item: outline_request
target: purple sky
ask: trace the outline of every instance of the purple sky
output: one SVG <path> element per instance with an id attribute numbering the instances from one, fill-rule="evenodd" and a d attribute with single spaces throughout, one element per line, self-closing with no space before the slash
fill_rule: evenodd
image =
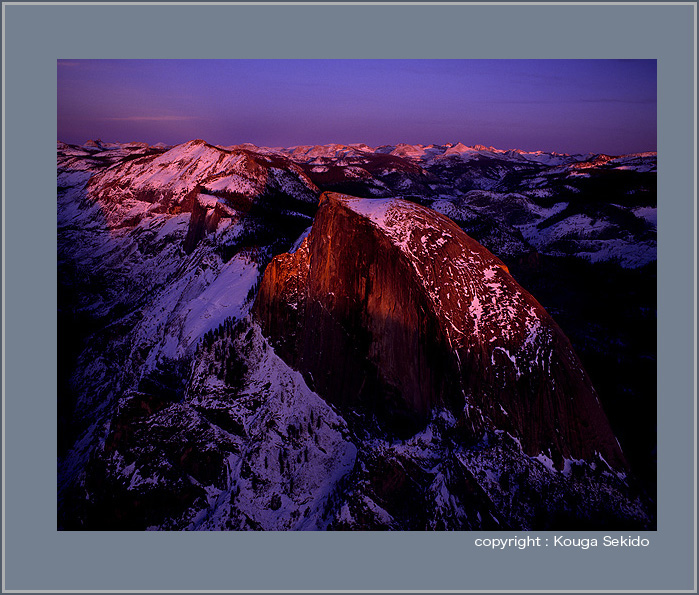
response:
<path id="1" fill-rule="evenodd" d="M 599 152 L 614 154 L 656 150 L 656 60 L 58 60 L 58 140 L 80 144 L 90 139 L 174 144 L 197 138 L 222 146 L 247 142 L 265 146 L 364 142 L 371 146 L 403 142 L 428 144 L 449 142 L 572 153 Z"/>

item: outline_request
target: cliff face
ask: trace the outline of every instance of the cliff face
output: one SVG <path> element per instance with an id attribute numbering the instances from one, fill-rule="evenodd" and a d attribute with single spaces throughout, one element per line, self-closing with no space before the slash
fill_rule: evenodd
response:
<path id="1" fill-rule="evenodd" d="M 434 407 L 449 408 L 468 438 L 478 439 L 486 432 L 505 431 L 519 440 L 526 455 L 542 455 L 562 469 L 565 459 L 594 459 L 598 453 L 615 469 L 625 469 L 625 461 L 588 377 L 564 334 L 536 300 L 516 283 L 501 261 L 464 233 L 453 221 L 430 209 L 396 199 L 357 199 L 344 195 L 324 193 L 311 233 L 295 253 L 278 255 L 267 267 L 254 308 L 254 314 L 282 357 L 304 374 L 314 390 L 341 409 L 355 408 L 373 413 L 396 433 L 406 435 L 426 424 Z"/>

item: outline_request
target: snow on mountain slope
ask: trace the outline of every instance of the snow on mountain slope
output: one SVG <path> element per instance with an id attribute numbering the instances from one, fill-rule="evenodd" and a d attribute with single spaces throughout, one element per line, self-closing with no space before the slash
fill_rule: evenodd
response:
<path id="1" fill-rule="evenodd" d="M 657 228 L 657 207 L 639 207 L 631 210 L 635 216 L 639 217 L 649 222 L 652 226 Z"/>
<path id="2" fill-rule="evenodd" d="M 333 495 L 344 478 L 354 467 L 357 450 L 350 440 L 346 422 L 330 408 L 326 402 L 309 390 L 300 374 L 292 370 L 273 353 L 255 325 L 246 334 L 250 351 L 247 359 L 248 373 L 244 387 L 230 406 L 248 439 L 242 442 L 240 451 L 229 456 L 226 463 L 229 470 L 229 482 L 235 498 L 219 498 L 216 506 L 192 529 L 218 529 L 223 526 L 252 524 L 256 528 L 268 530 L 314 530 L 326 528 Z M 203 384 L 197 386 L 191 397 L 192 404 L 204 407 L 221 392 L 219 388 L 208 375 L 205 357 L 194 372 L 196 383 L 199 374 L 203 375 Z M 260 409 L 247 409 L 245 404 L 261 398 Z"/>
<path id="3" fill-rule="evenodd" d="M 433 207 L 453 218 L 467 231 L 473 233 L 486 245 L 503 256 L 516 256 L 534 248 L 540 253 L 555 256 L 574 256 L 594 262 L 614 261 L 626 268 L 641 268 L 657 259 L 656 224 L 653 218 L 656 208 L 652 206 L 635 206 L 647 199 L 641 198 L 635 203 L 633 193 L 620 192 L 618 196 L 628 204 L 609 203 L 600 205 L 593 186 L 592 190 L 561 184 L 560 189 L 547 183 L 542 189 L 523 189 L 519 192 L 472 190 L 464 194 L 432 202 Z M 502 227 L 499 237 L 492 237 L 479 231 L 478 226 L 489 218 Z M 519 247 L 506 237 L 513 234 L 522 240 Z M 542 178 L 533 178 L 529 182 L 546 184 Z M 482 219 L 475 220 L 472 213 L 477 213 Z M 585 196 L 595 197 L 586 203 Z"/>
<path id="4" fill-rule="evenodd" d="M 532 367 L 552 370 L 544 344 L 549 335 L 534 306 L 509 293 L 502 262 L 478 248 L 452 255 L 448 248 L 460 228 L 445 232 L 417 201 L 450 215 L 463 229 L 475 229 L 513 260 L 535 249 L 552 254 L 568 242 L 574 255 L 629 263 L 632 247 L 646 263 L 655 257 L 652 234 L 642 246 L 626 229 L 656 227 L 651 170 L 616 170 L 651 163 L 654 155 L 597 161 L 584 169 L 572 169 L 561 156 L 453 145 L 401 145 L 374 149 L 362 144 L 284 149 L 237 145 L 219 148 L 197 140 L 174 147 L 92 141 L 81 147 L 57 143 L 59 306 L 59 334 L 67 352 L 59 388 L 59 527 L 64 529 L 255 530 L 379 529 L 406 530 L 649 526 L 648 504 L 625 480 L 613 453 L 581 456 L 576 423 L 566 440 L 542 447 L 542 429 L 532 443 L 521 439 L 532 426 L 549 427 L 548 415 L 528 414 L 508 400 L 508 387 L 531 381 Z M 381 263 L 405 266 L 393 289 L 423 294 L 421 313 L 433 318 L 462 363 L 476 356 L 494 387 L 491 397 L 466 383 L 467 408 L 436 400 L 414 431 L 395 434 L 380 420 L 400 399 L 369 388 L 364 396 L 375 404 L 388 397 L 389 409 L 350 411 L 323 392 L 323 375 L 352 369 L 341 361 L 309 376 L 291 368 L 284 350 L 271 345 L 248 315 L 267 261 L 283 251 L 308 259 L 317 197 L 322 185 L 348 184 L 367 195 L 385 196 L 375 202 L 346 199 L 351 211 L 398 250 Z M 602 170 L 625 180 L 605 212 L 579 207 L 594 195 L 582 182 L 595 182 Z M 413 339 L 394 340 L 402 331 L 398 295 L 385 320 L 384 364 L 393 357 L 397 362 Z M 307 343 L 309 358 L 355 358 L 358 347 L 336 349 L 332 341 L 319 346 L 317 337 Z M 348 264 L 340 255 L 343 242 L 369 240 L 374 232 L 362 235 L 331 233 L 333 268 Z M 339 303 L 345 290 L 361 278 L 348 276 L 344 285 L 322 295 Z M 376 269 L 364 280 L 366 292 L 383 281 Z M 434 350 L 426 355 L 443 363 L 454 358 Z M 305 326 L 322 331 L 321 311 Z M 424 378 L 456 378 L 451 369 Z M 288 291 L 299 307 L 300 283 Z M 468 266 L 482 271 L 479 276 L 461 274 Z M 348 374 L 344 382 L 353 386 L 360 374 Z M 590 178 L 572 179 L 572 171 L 592 174 Z M 459 151 L 479 157 L 461 161 Z M 474 369 L 468 378 L 484 378 Z M 357 248 L 346 253 L 359 259 Z"/>
<path id="5" fill-rule="evenodd" d="M 148 356 L 141 366 L 142 373 L 147 372 L 165 359 L 179 359 L 195 349 L 206 333 L 217 328 L 228 318 L 236 320 L 245 316 L 252 302 L 250 294 L 259 276 L 258 264 L 243 255 L 236 255 L 227 264 L 214 257 L 204 255 L 198 267 L 189 269 L 151 299 L 151 303 L 143 312 L 143 316 L 133 331 L 133 352 L 148 350 Z"/>
<path id="6" fill-rule="evenodd" d="M 144 200 L 130 188 L 104 187 L 105 179 L 115 180 L 123 169 L 133 172 L 133 184 L 143 164 L 159 158 L 159 153 L 144 158 L 95 161 L 94 156 L 112 149 L 95 146 L 92 153 L 67 160 L 58 152 L 58 256 L 59 290 L 64 310 L 61 334 L 77 346 L 60 383 L 68 394 L 59 398 L 69 410 L 67 432 L 74 437 L 74 446 L 60 463 L 60 500 L 70 501 L 70 493 L 75 489 L 73 469 L 83 468 L 105 421 L 114 414 L 115 398 L 138 389 L 142 382 L 191 358 L 204 336 L 225 321 L 244 317 L 251 304 L 260 268 L 271 245 L 289 246 L 300 230 L 294 213 L 278 220 L 289 229 L 276 231 L 257 215 L 249 217 L 231 211 L 216 197 L 199 194 L 193 200 L 210 214 L 221 207 L 228 218 L 203 231 L 189 253 L 184 250 L 193 220 L 191 212 L 163 212 L 163 204 Z M 167 176 L 158 178 L 175 189 L 187 188 L 192 178 L 173 167 Z M 173 152 L 183 160 L 186 147 Z M 141 171 L 142 178 L 150 180 L 154 177 Z M 216 154 L 208 149 L 199 156 Z"/>
<path id="7" fill-rule="evenodd" d="M 227 150 L 213 146 L 201 140 L 195 140 L 175 147 L 161 154 L 123 162 L 94 176 L 90 183 L 89 191 L 99 200 L 106 201 L 113 197 L 121 201 L 130 198 L 150 203 L 158 202 L 169 208 L 180 204 L 188 194 L 200 187 L 217 192 L 250 197 L 258 197 L 266 193 L 278 191 L 304 202 L 314 202 L 317 189 L 301 169 L 289 162 L 244 150 Z"/>
<path id="8" fill-rule="evenodd" d="M 153 147 L 140 143 L 121 144 L 117 143 L 87 143 L 81 146 L 71 145 L 58 141 L 57 146 L 57 162 L 59 168 L 90 171 L 95 172 L 101 170 L 106 166 L 116 163 L 124 159 L 154 154 L 162 151 L 162 147 Z"/>
<path id="9" fill-rule="evenodd" d="M 121 397 L 103 442 L 93 454 L 93 472 L 80 479 L 88 504 L 84 528 L 110 527 L 113 514 L 125 516 L 119 528 L 162 530 L 324 530 L 331 521 L 347 475 L 353 470 L 357 453 L 345 420 L 307 387 L 302 377 L 276 356 L 256 327 L 244 322 L 234 326 L 225 323 L 214 338 L 201 343 L 186 392 L 178 398 L 164 399 L 151 391 L 152 382 Z M 217 355 L 224 348 L 234 360 Z M 236 366 L 241 366 L 242 375 L 236 377 Z M 151 503 L 168 503 L 165 509 Z"/>
<path id="10" fill-rule="evenodd" d="M 444 147 L 439 147 L 435 145 L 430 145 L 426 146 L 422 145 L 416 145 L 400 144 L 393 147 L 385 147 L 391 151 L 385 150 L 392 155 L 425 161 L 441 153 L 445 150 Z M 375 152 L 384 152 L 376 148 Z"/>
<path id="11" fill-rule="evenodd" d="M 657 257 L 656 241 L 650 240 L 641 240 L 626 233 L 611 221 L 582 214 L 575 214 L 551 225 L 543 226 L 539 223 L 532 223 L 519 226 L 525 238 L 540 251 L 555 255 L 566 255 L 573 252 L 579 257 L 594 262 L 616 261 L 623 266 L 631 268 L 639 267 L 654 261 Z M 640 211 L 645 214 L 650 211 Z"/>
<path id="12" fill-rule="evenodd" d="M 467 228 L 494 249 L 508 255 L 523 254 L 533 249 L 552 255 L 574 255 L 577 248 L 567 247 L 556 233 L 537 233 L 545 219 L 558 213 L 550 210 L 553 204 L 568 204 L 576 193 L 581 201 L 605 187 L 606 182 L 596 180 L 604 172 L 653 174 L 657 155 L 649 153 L 616 157 L 596 154 L 572 155 L 540 151 L 506 150 L 479 145 L 469 146 L 462 143 L 439 145 L 399 145 L 373 148 L 363 144 L 349 145 L 298 146 L 287 149 L 260 148 L 249 144 L 216 148 L 201 141 L 190 141 L 151 160 L 156 170 L 130 178 L 131 172 L 116 171 L 95 182 L 97 195 L 110 192 L 117 177 L 128 181 L 129 189 L 118 189 L 122 206 L 128 196 L 149 204 L 156 200 L 168 205 L 186 203 L 188 194 L 196 190 L 195 180 L 208 192 L 220 195 L 253 197 L 276 191 L 311 203 L 320 188 L 368 197 L 404 196 L 433 199 L 437 196 L 460 197 L 475 189 L 491 191 L 490 203 L 477 204 L 467 196 L 463 203 L 485 218 Z M 655 259 L 652 240 L 629 229 L 620 221 L 609 221 L 605 233 L 613 235 L 579 247 L 580 257 L 595 261 L 613 260 L 627 267 L 642 266 Z M 633 196 L 639 187 L 647 197 L 621 208 L 645 207 L 653 190 L 648 181 L 627 181 L 628 190 L 619 189 L 619 195 Z M 529 220 L 514 221 L 502 206 L 515 195 L 530 213 Z M 566 226 L 574 233 L 579 227 L 572 221 Z M 141 211 L 163 207 L 140 205 Z M 116 216 L 138 216 L 138 210 Z M 611 188 L 620 183 L 610 177 Z M 634 244 L 643 244 L 640 250 Z"/>
<path id="13" fill-rule="evenodd" d="M 631 170 L 641 172 L 653 172 L 657 171 L 657 154 L 653 152 L 632 154 L 618 157 L 611 160 L 607 163 L 616 169 Z"/>
<path id="14" fill-rule="evenodd" d="M 446 149 L 442 156 L 443 157 L 458 156 L 462 160 L 467 161 L 476 158 L 478 158 L 481 154 L 479 150 L 475 148 L 466 146 L 462 143 L 458 143 L 453 146 Z"/>

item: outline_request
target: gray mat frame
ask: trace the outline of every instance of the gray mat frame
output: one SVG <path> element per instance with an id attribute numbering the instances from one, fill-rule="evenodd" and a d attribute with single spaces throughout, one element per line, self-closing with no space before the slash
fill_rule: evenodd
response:
<path id="1" fill-rule="evenodd" d="M 284 590 L 546 591 L 696 591 L 696 151 L 696 2 L 690 3 L 512 4 L 255 5 L 89 4 L 3 4 L 3 346 L 3 590 L 123 591 Z M 80 58 L 641 58 L 658 60 L 659 265 L 658 286 L 658 531 L 646 533 L 649 548 L 549 548 L 491 551 L 473 545 L 479 533 L 204 533 L 56 532 L 56 150 L 56 60 Z"/>

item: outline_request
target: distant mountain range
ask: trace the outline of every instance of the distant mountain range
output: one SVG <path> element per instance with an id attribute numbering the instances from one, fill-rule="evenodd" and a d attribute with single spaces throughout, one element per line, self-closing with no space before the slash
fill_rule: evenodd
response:
<path id="1" fill-rule="evenodd" d="M 255 197 L 276 192 L 305 202 L 318 194 L 319 188 L 368 197 L 400 196 L 422 202 L 460 222 L 468 232 L 473 226 L 494 228 L 481 239 L 485 245 L 499 253 L 515 254 L 535 250 L 544 254 L 582 256 L 594 262 L 615 260 L 626 267 L 637 267 L 656 260 L 656 153 L 617 156 L 596 154 L 574 155 L 488 148 L 478 145 L 402 145 L 371 148 L 364 145 L 299 146 L 288 149 L 272 149 L 243 145 L 217 148 L 198 139 L 172 148 L 131 143 L 125 146 L 91 141 L 81 148 L 59 143 L 60 165 L 93 170 L 128 158 L 129 162 L 103 172 L 93 183 L 101 198 L 128 186 L 127 197 L 156 203 L 159 195 L 177 203 L 183 193 L 197 189 L 214 197 Z"/>
<path id="2" fill-rule="evenodd" d="M 655 371 L 656 155 L 570 155 L 452 144 L 369 147 L 363 144 L 262 148 L 247 144 L 222 147 L 195 140 L 176 146 L 90 142 L 80 146 L 58 143 L 59 417 L 58 527 L 62 529 L 519 529 L 650 528 L 654 526 L 655 454 Z"/>

